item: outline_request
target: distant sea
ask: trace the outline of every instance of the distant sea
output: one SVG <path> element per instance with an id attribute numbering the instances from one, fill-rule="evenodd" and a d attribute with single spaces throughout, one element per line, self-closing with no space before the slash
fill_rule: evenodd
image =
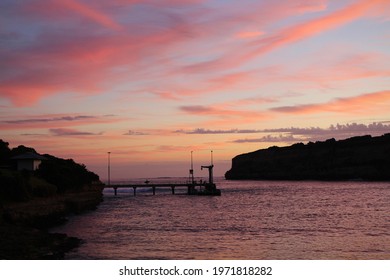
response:
<path id="1" fill-rule="evenodd" d="M 79 216 L 71 216 L 66 224 L 51 230 L 80 238 L 85 241 L 81 246 L 66 255 L 67 259 L 231 259 L 309 259 L 390 259 L 390 182 L 328 182 L 306 181 L 226 181 L 220 177 L 216 184 L 222 191 L 221 197 L 193 196 L 184 195 L 185 189 L 172 196 L 170 190 L 160 190 L 153 196 L 151 190 L 137 191 L 137 196 L 133 197 L 133 190 L 121 190 L 115 197 L 112 190 L 104 190 L 104 200 L 97 209 Z M 164 178 L 165 181 L 179 181 L 179 178 Z M 163 179 L 149 179 L 153 182 Z"/>

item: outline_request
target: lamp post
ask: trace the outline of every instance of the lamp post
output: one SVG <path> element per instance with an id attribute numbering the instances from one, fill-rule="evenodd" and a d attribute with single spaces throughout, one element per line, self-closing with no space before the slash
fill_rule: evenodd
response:
<path id="1" fill-rule="evenodd" d="M 193 151 L 191 151 L 191 167 L 190 171 L 191 179 L 191 183 L 194 184 L 194 177 L 193 162 Z"/>
<path id="2" fill-rule="evenodd" d="M 108 184 L 110 187 L 110 156 L 111 152 L 108 152 Z"/>

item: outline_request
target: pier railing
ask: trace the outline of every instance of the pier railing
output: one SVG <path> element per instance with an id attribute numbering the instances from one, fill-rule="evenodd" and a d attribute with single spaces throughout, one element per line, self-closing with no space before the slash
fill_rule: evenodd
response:
<path id="1" fill-rule="evenodd" d="M 144 188 L 152 189 L 153 196 L 154 194 L 155 196 L 157 188 L 167 189 L 171 189 L 172 194 L 176 194 L 175 193 L 176 188 L 187 188 L 187 193 L 190 194 L 194 191 L 196 187 L 202 188 L 207 186 L 207 182 L 201 180 L 192 182 L 187 180 L 188 181 L 174 182 L 160 182 L 162 183 L 156 182 L 147 181 L 141 182 L 142 181 L 136 182 L 137 181 L 120 184 L 114 184 L 106 185 L 104 189 L 113 189 L 116 196 L 117 194 L 117 189 L 132 189 L 135 197 L 137 189 Z"/>

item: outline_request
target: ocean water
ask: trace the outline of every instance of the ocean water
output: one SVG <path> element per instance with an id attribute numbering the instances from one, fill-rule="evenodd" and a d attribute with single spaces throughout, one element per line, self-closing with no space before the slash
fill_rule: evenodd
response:
<path id="1" fill-rule="evenodd" d="M 219 179 L 217 185 L 222 191 L 221 197 L 190 196 L 177 194 L 173 195 L 168 191 L 159 191 L 153 196 L 150 190 L 138 191 L 134 198 L 132 189 L 119 191 L 118 196 L 114 196 L 112 190 L 105 190 L 104 200 L 96 211 L 88 212 L 82 215 L 69 217 L 69 222 L 52 230 L 81 238 L 85 241 L 80 247 L 67 254 L 66 259 L 250 259 L 385 259 L 390 260 L 390 183 L 377 182 L 255 181 L 227 181 Z"/>

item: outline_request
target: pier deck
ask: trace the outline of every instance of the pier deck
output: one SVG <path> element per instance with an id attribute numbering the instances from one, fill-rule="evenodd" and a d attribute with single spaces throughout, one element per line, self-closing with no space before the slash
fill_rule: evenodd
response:
<path id="1" fill-rule="evenodd" d="M 135 197 L 136 195 L 136 190 L 140 188 L 151 188 L 154 196 L 156 193 L 156 189 L 159 188 L 171 188 L 172 194 L 175 194 L 175 189 L 178 188 L 182 187 L 187 188 L 187 194 L 191 195 L 192 194 L 200 194 L 198 189 L 197 191 L 196 187 L 202 188 L 202 186 L 205 190 L 210 188 L 210 184 L 206 182 L 200 182 L 190 183 L 186 182 L 188 183 L 155 183 L 133 184 L 116 184 L 106 185 L 104 188 L 108 189 L 109 188 L 114 190 L 114 194 L 117 195 L 117 189 L 124 188 L 133 188 L 133 192 Z"/>
<path id="2" fill-rule="evenodd" d="M 172 192 L 172 194 L 175 194 L 175 189 L 178 188 L 182 187 L 187 188 L 187 194 L 192 194 L 196 188 L 197 187 L 201 188 L 202 187 L 206 188 L 208 184 L 209 183 L 154 183 L 145 183 L 143 184 L 122 184 L 110 185 L 103 187 L 106 189 L 114 189 L 114 194 L 117 195 L 117 191 L 118 189 L 133 188 L 134 196 L 136 196 L 137 190 L 137 189 L 142 188 L 151 188 L 154 196 L 156 193 L 156 189 L 159 188 L 168 189 L 166 188 L 171 188 Z"/>

